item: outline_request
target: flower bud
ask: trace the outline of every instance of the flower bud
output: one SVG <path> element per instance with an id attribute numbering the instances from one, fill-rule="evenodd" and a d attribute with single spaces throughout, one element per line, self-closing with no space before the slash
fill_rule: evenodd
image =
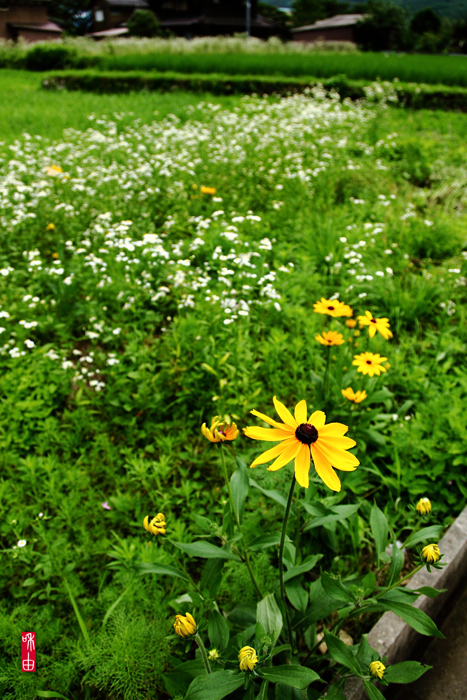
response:
<path id="1" fill-rule="evenodd" d="M 146 516 L 143 521 L 143 525 L 146 530 L 152 534 L 157 535 L 166 535 L 166 524 L 165 517 L 163 513 L 159 513 L 150 520 L 150 516 Z"/>
<path id="2" fill-rule="evenodd" d="M 223 420 L 218 417 L 220 416 L 215 416 L 212 420 L 211 426 L 209 429 L 204 422 L 201 428 L 202 434 L 211 442 L 216 442 L 233 441 L 238 437 L 239 433 L 238 429 L 235 423 L 231 422 L 230 417 L 226 415 Z"/>
<path id="3" fill-rule="evenodd" d="M 195 634 L 197 630 L 196 622 L 193 617 L 190 613 L 186 613 L 185 616 L 180 615 L 176 615 L 176 620 L 174 626 L 175 631 L 179 636 L 183 637 L 187 637 Z"/>
<path id="4" fill-rule="evenodd" d="M 369 667 L 370 673 L 374 676 L 380 678 L 378 679 L 382 679 L 385 671 L 386 669 L 385 665 L 381 662 L 379 661 L 374 661 L 370 663 Z"/>
<path id="5" fill-rule="evenodd" d="M 415 507 L 416 511 L 422 516 L 427 514 L 431 512 L 432 508 L 431 501 L 427 498 L 425 497 L 420 499 L 417 503 Z"/>
<path id="6" fill-rule="evenodd" d="M 440 552 L 439 548 L 437 544 L 430 544 L 425 546 L 422 550 L 422 555 L 427 563 L 436 563 L 440 558 Z"/>
<path id="7" fill-rule="evenodd" d="M 209 661 L 217 661 L 220 657 L 220 655 L 217 649 L 215 647 L 208 652 L 208 657 Z"/>
<path id="8" fill-rule="evenodd" d="M 258 658 L 255 650 L 252 647 L 246 646 L 240 650 L 238 657 L 239 659 L 239 664 L 240 670 L 245 671 L 250 670 L 251 672 L 258 661 Z"/>

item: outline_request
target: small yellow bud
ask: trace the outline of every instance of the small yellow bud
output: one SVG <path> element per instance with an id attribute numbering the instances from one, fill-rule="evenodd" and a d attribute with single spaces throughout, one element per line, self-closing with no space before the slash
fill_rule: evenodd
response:
<path id="1" fill-rule="evenodd" d="M 217 649 L 215 647 L 208 652 L 208 659 L 211 661 L 217 661 L 220 657 L 220 655 Z"/>
<path id="2" fill-rule="evenodd" d="M 205 186 L 201 186 L 200 188 L 200 192 L 203 194 L 207 194 L 212 195 L 216 194 L 216 188 L 212 187 Z"/>
<path id="3" fill-rule="evenodd" d="M 219 416 L 215 416 L 212 420 L 211 426 L 209 429 L 204 422 L 201 428 L 201 433 L 211 442 L 216 442 L 233 441 L 238 437 L 239 433 L 238 429 L 235 423 L 231 422 L 230 416 L 225 416 L 223 421 Z"/>
<path id="4" fill-rule="evenodd" d="M 439 548 L 437 544 L 430 544 L 425 546 L 422 550 L 422 555 L 427 563 L 435 563 L 439 560 L 440 556 L 440 552 Z"/>
<path id="5" fill-rule="evenodd" d="M 427 514 L 431 512 L 432 508 L 431 502 L 428 498 L 424 497 L 419 500 L 415 507 L 417 512 L 422 516 Z"/>
<path id="6" fill-rule="evenodd" d="M 46 230 L 49 231 L 51 231 L 55 230 L 55 225 L 54 223 L 50 223 L 46 226 Z"/>
<path id="7" fill-rule="evenodd" d="M 258 658 L 255 649 L 248 646 L 244 646 L 240 651 L 238 656 L 239 660 L 239 666 L 241 671 L 253 670 L 257 662 L 258 664 Z"/>
<path id="8" fill-rule="evenodd" d="M 146 530 L 152 534 L 156 535 L 156 536 L 161 534 L 164 535 L 166 534 L 166 524 L 165 517 L 163 513 L 159 513 L 150 520 L 150 516 L 146 516 L 143 521 L 143 525 Z"/>
<path id="9" fill-rule="evenodd" d="M 193 635 L 196 633 L 197 629 L 196 623 L 193 617 L 190 613 L 186 613 L 185 616 L 180 615 L 176 615 L 176 619 L 174 625 L 175 632 L 181 637 L 185 637 Z"/>
<path id="10" fill-rule="evenodd" d="M 379 661 L 374 661 L 370 663 L 369 667 L 370 673 L 374 676 L 380 678 L 378 679 L 382 679 L 385 671 L 386 669 L 385 665 L 381 662 Z"/>
<path id="11" fill-rule="evenodd" d="M 366 397 L 367 399 L 367 394 L 365 390 L 358 390 L 355 392 L 350 386 L 346 389 L 341 390 L 342 395 L 350 401 L 355 402 L 353 403 L 358 403 L 362 402 Z"/>
<path id="12" fill-rule="evenodd" d="M 350 318 L 345 321 L 345 325 L 349 328 L 353 328 L 356 326 L 357 322 L 355 319 L 351 318 Z"/>

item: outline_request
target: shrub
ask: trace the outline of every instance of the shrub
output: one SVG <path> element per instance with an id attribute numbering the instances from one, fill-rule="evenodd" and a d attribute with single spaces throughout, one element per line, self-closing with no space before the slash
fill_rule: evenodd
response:
<path id="1" fill-rule="evenodd" d="M 157 18 L 153 12 L 149 10 L 135 10 L 127 23 L 128 30 L 131 36 L 148 38 L 152 38 L 163 35 L 163 31 Z"/>
<path id="2" fill-rule="evenodd" d="M 37 71 L 57 70 L 75 67 L 78 61 L 78 53 L 75 48 L 59 44 L 54 44 L 44 45 L 40 44 L 35 46 L 29 50 L 26 56 L 26 70 Z"/>

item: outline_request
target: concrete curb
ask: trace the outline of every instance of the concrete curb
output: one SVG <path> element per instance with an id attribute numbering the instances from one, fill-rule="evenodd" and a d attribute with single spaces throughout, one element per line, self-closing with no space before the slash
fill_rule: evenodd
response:
<path id="1" fill-rule="evenodd" d="M 467 506 L 448 530 L 439 543 L 440 550 L 444 556 L 442 561 L 448 565 L 440 570 L 432 569 L 431 575 L 425 568 L 419 571 L 407 584 L 407 588 L 417 589 L 423 586 L 430 586 L 437 589 L 448 589 L 434 599 L 421 595 L 414 604 L 414 607 L 420 608 L 436 621 L 440 619 L 442 613 L 458 585 L 467 571 Z M 371 647 L 377 651 L 381 657 L 388 656 L 388 665 L 410 659 L 411 651 L 422 636 L 392 612 L 385 612 L 368 635 L 368 641 Z M 357 679 L 352 679 L 346 684 L 345 697 L 349 700 L 367 700 L 368 697 L 361 682 Z"/>

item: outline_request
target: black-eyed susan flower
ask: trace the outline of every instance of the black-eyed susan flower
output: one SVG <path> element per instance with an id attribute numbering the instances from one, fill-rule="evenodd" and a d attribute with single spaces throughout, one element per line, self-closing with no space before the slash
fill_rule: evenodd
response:
<path id="1" fill-rule="evenodd" d="M 427 498 L 425 497 L 420 499 L 417 503 L 415 507 L 416 511 L 422 516 L 430 513 L 432 509 L 431 501 Z"/>
<path id="2" fill-rule="evenodd" d="M 200 192 L 203 194 L 215 195 L 216 193 L 216 188 L 207 186 L 201 186 L 200 188 Z"/>
<path id="3" fill-rule="evenodd" d="M 320 344 L 328 346 L 335 346 L 344 344 L 345 342 L 343 335 L 335 331 L 324 331 L 321 335 L 319 334 L 314 337 Z"/>
<path id="4" fill-rule="evenodd" d="M 440 552 L 439 548 L 437 544 L 430 544 L 425 546 L 422 550 L 422 555 L 425 560 L 428 564 L 431 563 L 436 563 L 440 558 Z"/>
<path id="5" fill-rule="evenodd" d="M 146 516 L 143 521 L 143 525 L 146 530 L 152 534 L 157 535 L 166 535 L 166 526 L 167 528 L 165 517 L 163 513 L 159 513 L 154 517 Z"/>
<path id="6" fill-rule="evenodd" d="M 233 441 L 238 437 L 239 433 L 238 429 L 235 423 L 231 422 L 230 417 L 226 416 L 223 418 L 216 415 L 212 420 L 210 428 L 207 427 L 205 422 L 201 427 L 202 434 L 211 442 L 216 442 Z"/>
<path id="7" fill-rule="evenodd" d="M 186 613 L 185 616 L 180 615 L 176 615 L 176 619 L 174 623 L 174 627 L 175 631 L 179 636 L 184 637 L 190 636 L 195 634 L 197 630 L 197 626 L 195 621 L 193 617 L 190 613 Z"/>
<path id="8" fill-rule="evenodd" d="M 389 320 L 390 319 L 384 318 L 375 319 L 369 311 L 365 311 L 365 316 L 358 316 L 358 321 L 361 327 L 368 325 L 369 329 L 369 334 L 370 338 L 374 337 L 377 331 L 387 340 L 393 337 L 393 335 L 389 328 L 390 325 Z"/>
<path id="9" fill-rule="evenodd" d="M 210 650 L 209 649 L 208 656 L 209 661 L 216 661 L 220 659 L 220 655 L 217 649 L 215 648 L 214 648 Z"/>
<path id="10" fill-rule="evenodd" d="M 373 378 L 374 375 L 379 376 L 382 372 L 386 372 L 386 368 L 381 364 L 387 361 L 387 357 L 381 357 L 378 353 L 374 354 L 370 352 L 364 352 L 359 355 L 355 355 L 352 364 L 357 366 L 357 371 L 366 374 Z"/>
<path id="11" fill-rule="evenodd" d="M 325 314 L 329 315 L 333 317 L 352 316 L 353 312 L 351 307 L 336 299 L 334 300 L 327 300 L 324 298 L 320 298 L 322 299 L 314 304 L 314 310 L 316 313 Z"/>
<path id="12" fill-rule="evenodd" d="M 369 670 L 371 674 L 372 675 L 381 679 L 383 678 L 384 673 L 386 669 L 385 665 L 380 661 L 372 661 L 369 666 Z"/>
<path id="13" fill-rule="evenodd" d="M 273 401 L 277 412 L 283 423 L 278 422 L 255 410 L 250 412 L 273 427 L 272 429 L 257 427 L 248 427 L 244 429 L 245 435 L 253 439 L 281 442 L 257 457 L 250 466 L 252 467 L 274 460 L 267 470 L 276 471 L 295 459 L 295 477 L 302 487 L 307 488 L 309 484 L 309 472 L 312 457 L 317 474 L 330 489 L 340 492 L 341 482 L 333 468 L 345 471 L 354 471 L 359 464 L 359 460 L 347 450 L 356 445 L 355 441 L 345 436 L 348 427 L 339 423 L 331 423 L 325 426 L 326 416 L 323 411 L 315 411 L 307 420 L 307 405 L 304 399 L 295 406 L 294 417 L 285 406 L 274 397 Z"/>
<path id="14" fill-rule="evenodd" d="M 342 395 L 350 401 L 355 403 L 359 403 L 363 401 L 367 396 L 366 390 L 357 390 L 356 392 L 350 387 L 341 390 Z"/>
<path id="15" fill-rule="evenodd" d="M 239 664 L 240 670 L 245 671 L 249 670 L 252 671 L 254 667 L 258 662 L 258 658 L 255 649 L 249 646 L 244 646 L 240 651 L 238 655 L 239 660 Z"/>

